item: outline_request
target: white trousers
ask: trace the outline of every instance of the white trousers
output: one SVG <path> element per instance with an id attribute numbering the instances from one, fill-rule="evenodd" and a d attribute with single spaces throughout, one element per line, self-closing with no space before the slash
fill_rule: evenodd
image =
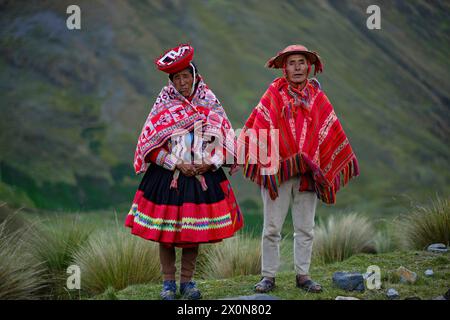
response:
<path id="1" fill-rule="evenodd" d="M 305 275 L 309 272 L 314 234 L 314 221 L 317 199 L 315 192 L 299 192 L 300 177 L 294 177 L 282 183 L 278 190 L 279 195 L 275 200 L 271 200 L 268 190 L 262 186 L 261 191 L 264 207 L 264 225 L 262 239 L 262 276 L 269 277 L 275 277 L 280 265 L 280 249 L 281 233 L 284 222 L 287 215 L 291 199 L 293 200 L 292 207 L 292 214 L 294 230 L 294 256 L 295 270 L 297 274 Z"/>

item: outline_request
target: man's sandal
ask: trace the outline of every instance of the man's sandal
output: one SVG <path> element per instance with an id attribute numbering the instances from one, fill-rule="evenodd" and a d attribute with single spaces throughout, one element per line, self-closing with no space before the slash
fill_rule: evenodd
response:
<path id="1" fill-rule="evenodd" d="M 257 283 L 254 287 L 255 292 L 260 293 L 266 293 L 274 289 L 275 285 L 275 278 L 273 278 L 263 277 L 260 282 Z"/>
<path id="2" fill-rule="evenodd" d="M 315 293 L 319 293 L 322 292 L 322 288 L 321 285 L 308 278 L 307 279 L 307 280 L 301 282 L 300 283 L 299 278 L 297 275 L 296 280 L 296 286 L 306 291 L 307 292 Z"/>

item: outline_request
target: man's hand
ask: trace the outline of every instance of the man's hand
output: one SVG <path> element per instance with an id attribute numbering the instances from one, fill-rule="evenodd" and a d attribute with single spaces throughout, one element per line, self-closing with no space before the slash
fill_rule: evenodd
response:
<path id="1" fill-rule="evenodd" d="M 196 164 L 195 167 L 196 173 L 199 174 L 203 174 L 208 171 L 212 169 L 212 165 L 210 164 Z"/>
<path id="2" fill-rule="evenodd" d="M 191 177 L 196 175 L 196 169 L 194 165 L 190 164 L 178 164 L 177 163 L 176 168 L 181 171 L 182 174 L 188 177 Z"/>

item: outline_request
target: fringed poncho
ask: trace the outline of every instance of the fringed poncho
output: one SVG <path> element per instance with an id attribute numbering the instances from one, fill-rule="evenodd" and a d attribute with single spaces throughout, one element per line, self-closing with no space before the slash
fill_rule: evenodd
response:
<path id="1" fill-rule="evenodd" d="M 319 199 L 328 204 L 334 204 L 336 200 L 336 194 L 340 187 L 346 185 L 351 178 L 359 175 L 358 162 L 347 137 L 335 113 L 332 105 L 325 94 L 321 89 L 317 80 L 310 78 L 302 91 L 293 90 L 285 78 L 277 78 L 271 84 L 247 120 L 239 138 L 239 158 L 245 160 L 243 173 L 246 177 L 268 189 L 272 199 L 278 198 L 278 186 L 285 181 L 295 176 L 302 177 L 299 191 L 315 191 Z M 276 164 L 266 163 L 258 157 L 261 147 L 267 154 L 267 158 L 271 159 L 271 146 L 264 148 L 259 145 L 255 150 L 250 147 L 249 129 L 258 134 L 258 141 L 269 141 L 276 136 L 269 131 L 275 129 L 279 130 L 278 141 L 271 141 L 278 144 L 279 159 Z M 275 165 L 277 169 L 274 174 L 266 175 L 262 174 L 262 169 Z"/>

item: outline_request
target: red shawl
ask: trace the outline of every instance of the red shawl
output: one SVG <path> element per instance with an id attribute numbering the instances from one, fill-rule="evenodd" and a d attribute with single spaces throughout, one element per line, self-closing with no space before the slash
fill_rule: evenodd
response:
<path id="1" fill-rule="evenodd" d="M 259 103 L 248 118 L 239 137 L 239 159 L 244 158 L 244 175 L 253 181 L 269 190 L 271 198 L 275 199 L 278 195 L 278 186 L 289 178 L 300 175 L 302 177 L 299 191 L 315 191 L 319 199 L 328 204 L 334 204 L 336 200 L 336 193 L 340 187 L 346 185 L 351 178 L 359 175 L 358 162 L 349 142 L 329 100 L 321 89 L 317 80 L 309 79 L 303 90 L 297 91 L 289 86 L 288 81 L 284 78 L 277 78 L 272 83 L 262 97 Z M 279 129 L 279 140 L 274 142 L 279 144 L 279 163 L 275 164 L 278 170 L 272 175 L 261 175 L 261 169 L 274 164 L 263 164 L 249 145 L 248 129 L 254 129 L 258 134 L 258 140 L 265 139 L 273 139 L 274 135 L 267 131 L 266 137 L 262 136 L 265 132 L 258 129 Z M 270 160 L 271 146 L 265 149 Z"/>
<path id="2" fill-rule="evenodd" d="M 136 148 L 134 160 L 134 169 L 137 174 L 145 172 L 150 164 L 145 161 L 145 157 L 153 150 L 165 144 L 172 136 L 181 130 L 191 131 L 197 121 L 201 121 L 202 135 L 209 137 L 216 137 L 219 148 L 224 157 L 231 157 L 236 158 L 236 139 L 230 122 L 222 106 L 214 94 L 208 87 L 200 76 L 198 76 L 198 82 L 196 90 L 191 100 L 185 98 L 176 90 L 171 81 L 161 91 L 149 114 L 139 137 Z"/>

